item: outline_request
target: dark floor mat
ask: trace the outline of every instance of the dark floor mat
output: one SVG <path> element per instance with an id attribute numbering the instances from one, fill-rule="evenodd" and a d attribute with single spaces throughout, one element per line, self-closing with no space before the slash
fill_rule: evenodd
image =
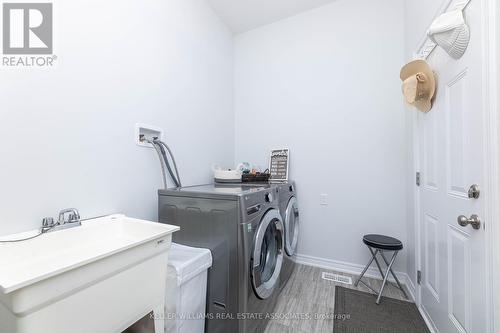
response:
<path id="1" fill-rule="evenodd" d="M 334 333 L 430 333 L 415 304 L 413 303 L 383 297 L 380 305 L 375 304 L 376 296 L 372 294 L 337 286 L 335 292 L 335 308 Z"/>

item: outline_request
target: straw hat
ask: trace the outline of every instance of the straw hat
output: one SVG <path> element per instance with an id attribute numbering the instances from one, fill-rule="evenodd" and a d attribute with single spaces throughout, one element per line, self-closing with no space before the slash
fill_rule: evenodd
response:
<path id="1" fill-rule="evenodd" d="M 434 74 L 425 60 L 417 60 L 412 62 L 411 62 L 404 66 L 401 71 L 400 77 L 403 82 L 403 93 L 407 103 L 414 106 L 421 111 L 426 112 L 430 111 L 432 107 L 432 100 L 435 94 L 436 84 Z"/>

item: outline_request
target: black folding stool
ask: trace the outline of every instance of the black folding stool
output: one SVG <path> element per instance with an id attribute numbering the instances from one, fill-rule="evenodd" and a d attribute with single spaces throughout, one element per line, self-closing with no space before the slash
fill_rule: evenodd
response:
<path id="1" fill-rule="evenodd" d="M 382 235 L 371 234 L 363 236 L 363 241 L 370 251 L 372 257 L 356 281 L 355 286 L 357 287 L 360 281 L 368 288 L 378 295 L 376 302 L 376 304 L 380 304 L 381 298 L 390 273 L 392 274 L 399 288 L 408 300 L 408 297 L 397 277 L 393 272 L 392 267 L 399 251 L 403 249 L 403 245 L 402 242 L 394 238 Z M 374 260 L 383 279 L 383 282 L 380 291 L 375 290 L 362 280 L 362 278 Z M 385 274 L 383 272 L 380 264 L 377 258 L 377 254 L 379 253 L 387 266 L 387 270 Z M 390 263 L 387 259 L 384 254 L 385 250 L 393 253 Z"/>

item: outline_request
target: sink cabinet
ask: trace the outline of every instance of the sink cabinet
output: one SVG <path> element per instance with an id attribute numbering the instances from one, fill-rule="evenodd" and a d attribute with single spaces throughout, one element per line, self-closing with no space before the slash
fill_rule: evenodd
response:
<path id="1" fill-rule="evenodd" d="M 35 258 L 24 258 L 29 263 L 10 268 L 0 267 L 0 333 L 119 333 L 153 310 L 157 314 L 155 324 L 156 333 L 163 332 L 165 323 L 161 320 L 164 309 L 168 252 L 171 244 L 172 234 L 177 227 L 131 219 L 120 215 L 113 218 L 105 218 L 82 225 L 81 230 L 67 230 L 51 233 L 52 237 L 44 240 L 45 235 L 33 240 L 8 246 L 0 246 L 0 259 L 10 256 L 2 251 L 12 251 L 12 259 L 22 259 L 24 255 L 31 252 L 29 246 L 30 241 L 34 249 L 44 246 L 43 242 L 58 241 L 66 236 L 83 244 L 66 250 L 63 247 L 57 255 L 51 254 L 51 259 L 56 260 L 61 256 L 61 265 L 51 265 L 46 269 L 39 267 L 45 260 L 43 251 L 37 256 L 36 251 L 31 253 Z M 80 253 L 92 247 L 92 243 L 96 244 L 97 251 L 89 251 L 88 255 Z M 14 272 L 15 268 L 30 270 L 30 260 L 33 272 Z"/>

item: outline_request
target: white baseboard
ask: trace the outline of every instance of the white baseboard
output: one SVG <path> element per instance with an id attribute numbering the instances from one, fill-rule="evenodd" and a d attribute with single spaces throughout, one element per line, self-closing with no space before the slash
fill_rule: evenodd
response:
<path id="1" fill-rule="evenodd" d="M 434 324 L 426 310 L 422 307 L 418 307 L 418 309 L 428 328 L 431 333 L 439 333 L 439 331 Z"/>
<path id="2" fill-rule="evenodd" d="M 340 261 L 322 258 L 299 254 L 297 254 L 295 258 L 296 263 L 340 272 L 355 275 L 359 275 L 364 268 L 364 266 L 356 264 Z M 395 271 L 396 275 L 402 284 L 406 285 L 411 300 L 415 302 L 416 289 L 407 273 Z M 371 278 L 381 279 L 380 273 L 376 267 L 370 267 L 367 271 L 364 276 Z M 395 282 L 391 275 L 388 281 Z"/>
<path id="3" fill-rule="evenodd" d="M 404 273 L 406 276 L 405 282 L 404 282 L 410 295 L 408 295 L 412 300 L 412 301 L 416 303 L 417 301 L 416 295 L 417 295 L 416 291 L 416 287 L 411 279 L 407 273 Z"/>

